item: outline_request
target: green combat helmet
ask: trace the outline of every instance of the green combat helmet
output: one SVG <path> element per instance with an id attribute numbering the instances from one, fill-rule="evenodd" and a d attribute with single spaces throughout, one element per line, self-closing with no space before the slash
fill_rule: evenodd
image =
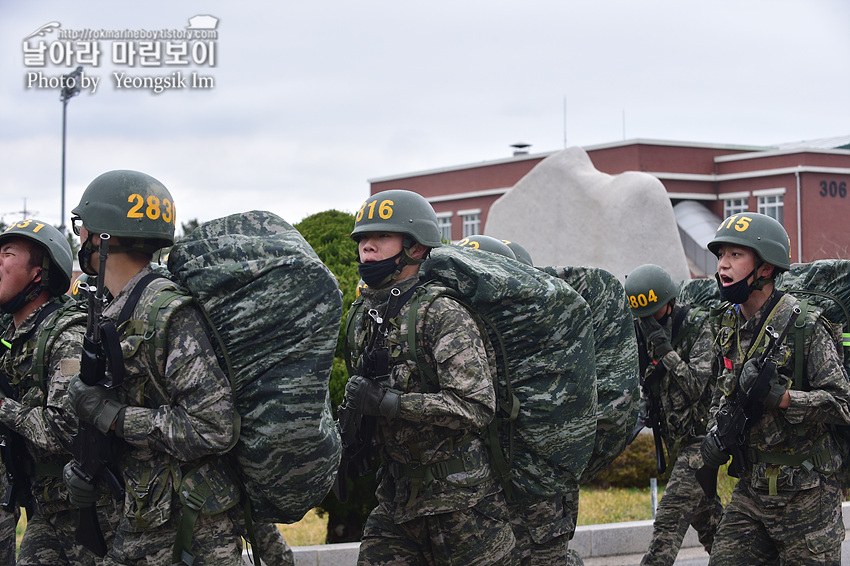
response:
<path id="1" fill-rule="evenodd" d="M 513 251 L 515 255 L 517 260 L 533 268 L 533 261 L 531 256 L 527 249 L 521 245 L 513 241 L 503 240 L 504 243 Z"/>
<path id="2" fill-rule="evenodd" d="M 58 296 L 67 292 L 71 283 L 73 259 L 70 246 L 64 235 L 58 230 L 49 224 L 33 219 L 27 219 L 11 225 L 7 230 L 0 235 L 0 246 L 6 240 L 13 238 L 21 238 L 33 241 L 46 251 L 42 267 L 41 284 L 36 290 L 40 292 L 42 288 L 47 288 L 51 296 Z M 35 293 L 27 302 L 39 294 Z"/>
<path id="3" fill-rule="evenodd" d="M 466 248 L 476 249 L 501 255 L 513 259 L 517 259 L 513 251 L 501 240 L 485 235 L 473 235 L 465 238 L 458 242 L 458 246 Z"/>
<path id="4" fill-rule="evenodd" d="M 658 265 L 646 264 L 636 268 L 626 276 L 624 288 L 628 302 L 634 316 L 640 318 L 652 315 L 672 300 L 676 298 L 678 293 L 678 287 L 668 273 Z"/>
<path id="5" fill-rule="evenodd" d="M 374 194 L 367 199 L 355 215 L 355 226 L 350 235 L 353 240 L 359 241 L 359 234 L 367 232 L 385 232 L 405 234 L 421 245 L 431 248 L 442 246 L 441 233 L 437 223 L 437 217 L 433 208 L 424 197 L 411 191 L 399 189 L 394 189 Z M 410 247 L 407 242 L 404 247 Z"/>
<path id="6" fill-rule="evenodd" d="M 729 217 L 722 221 L 713 240 L 708 243 L 707 248 L 717 256 L 717 249 L 723 244 L 737 245 L 751 248 L 762 261 L 785 271 L 790 270 L 790 239 L 785 229 L 776 219 L 763 214 L 751 212 L 743 212 Z"/>
<path id="7" fill-rule="evenodd" d="M 125 170 L 117 170 L 102 174 L 88 185 L 78 205 L 72 210 L 72 214 L 82 220 L 82 224 L 91 235 L 105 233 L 121 238 L 121 248 L 150 252 L 173 244 L 176 221 L 175 205 L 170 193 L 162 183 L 150 176 L 140 172 Z"/>

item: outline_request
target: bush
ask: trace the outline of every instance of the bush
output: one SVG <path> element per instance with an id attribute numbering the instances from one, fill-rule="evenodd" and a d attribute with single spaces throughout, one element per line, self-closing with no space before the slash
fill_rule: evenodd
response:
<path id="1" fill-rule="evenodd" d="M 588 485 L 601 488 L 613 487 L 622 488 L 647 488 L 650 478 L 656 477 L 659 483 L 665 483 L 669 478 L 675 455 L 669 455 L 665 454 L 667 462 L 667 471 L 662 475 L 658 475 L 656 467 L 655 448 L 654 437 L 650 434 L 639 434 L 620 456 L 614 460 L 610 466 L 598 474 Z"/>

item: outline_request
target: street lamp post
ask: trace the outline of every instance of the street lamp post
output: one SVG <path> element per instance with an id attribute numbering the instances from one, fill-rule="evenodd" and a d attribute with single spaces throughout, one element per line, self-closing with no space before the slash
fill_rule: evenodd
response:
<path id="1" fill-rule="evenodd" d="M 64 234 L 66 230 L 65 221 L 65 187 L 66 165 L 66 120 L 68 103 L 71 98 L 79 94 L 81 87 L 81 75 L 83 70 L 83 66 L 78 66 L 74 71 L 69 74 L 63 76 L 63 84 L 60 99 L 63 104 L 62 146 L 61 187 L 60 231 Z"/>

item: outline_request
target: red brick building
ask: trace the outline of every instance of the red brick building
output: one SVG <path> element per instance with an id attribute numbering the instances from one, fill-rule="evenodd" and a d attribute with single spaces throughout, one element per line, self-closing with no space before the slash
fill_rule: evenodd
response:
<path id="1" fill-rule="evenodd" d="M 697 257 L 705 253 L 706 226 L 713 232 L 721 219 L 741 211 L 755 211 L 770 215 L 782 222 L 790 236 L 792 261 L 809 261 L 825 258 L 850 258 L 850 136 L 767 147 L 672 142 L 641 139 L 584 147 L 596 169 L 613 175 L 627 171 L 642 171 L 657 177 L 664 185 L 674 206 L 686 254 L 698 274 L 705 261 Z M 396 187 L 412 190 L 424 195 L 436 210 L 445 237 L 453 241 L 484 231 L 490 206 L 550 153 L 529 155 L 520 144 L 518 151 L 510 158 L 371 179 L 371 194 Z"/>

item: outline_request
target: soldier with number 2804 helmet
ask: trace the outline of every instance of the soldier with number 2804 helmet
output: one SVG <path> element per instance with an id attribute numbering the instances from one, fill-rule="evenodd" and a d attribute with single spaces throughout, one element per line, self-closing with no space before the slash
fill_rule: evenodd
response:
<path id="1" fill-rule="evenodd" d="M 646 264 L 636 268 L 627 275 L 624 287 L 633 315 L 637 320 L 639 347 L 646 353 L 647 367 L 641 367 L 644 415 L 647 405 L 658 408 L 659 431 L 653 431 L 657 442 L 663 441 L 671 455 L 678 442 L 678 451 L 664 496 L 659 504 L 653 526 L 653 537 L 641 562 L 644 566 L 673 565 L 687 530 L 692 525 L 705 549 L 710 552 L 722 511 L 719 496 L 707 497 L 697 482 L 693 472 L 702 466 L 700 447 L 706 431 L 706 424 L 715 384 L 714 338 L 707 310 L 696 306 L 677 303 L 678 287 L 668 272 L 658 265 Z"/>
<path id="2" fill-rule="evenodd" d="M 366 285 L 351 312 L 350 352 L 352 367 L 341 410 L 376 419 L 375 435 L 384 471 L 377 492 L 378 505 L 371 513 L 364 527 L 358 565 L 464 564 L 470 566 L 511 563 L 514 539 L 509 523 L 504 495 L 489 462 L 488 452 L 479 433 L 492 420 L 495 410 L 494 375 L 482 335 L 470 313 L 452 298 L 435 298 L 416 333 L 423 337 L 422 351 L 435 374 L 439 387 L 431 387 L 411 361 L 407 338 L 408 301 L 418 285 L 418 268 L 433 248 L 442 245 L 435 211 L 421 195 L 405 190 L 390 190 L 371 195 L 357 213 L 351 237 L 358 244 L 360 276 Z"/>

